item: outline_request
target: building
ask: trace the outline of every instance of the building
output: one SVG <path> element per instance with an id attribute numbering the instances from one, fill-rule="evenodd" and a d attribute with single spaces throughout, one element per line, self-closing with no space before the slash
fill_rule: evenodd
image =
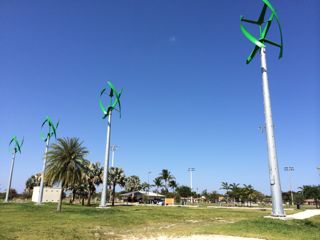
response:
<path id="1" fill-rule="evenodd" d="M 43 197 L 42 202 L 58 202 L 60 197 L 61 192 L 61 188 L 56 188 L 44 187 L 43 193 Z M 38 200 L 40 188 L 39 186 L 33 188 L 32 201 L 34 202 L 38 202 Z"/>
<path id="2" fill-rule="evenodd" d="M 151 203 L 155 203 L 155 204 L 161 201 L 162 202 L 164 202 L 165 196 L 157 193 L 152 192 L 140 191 L 132 191 L 134 192 L 130 192 L 122 194 L 121 195 L 124 201 L 131 202 L 137 202 L 144 203 L 142 202 Z"/>

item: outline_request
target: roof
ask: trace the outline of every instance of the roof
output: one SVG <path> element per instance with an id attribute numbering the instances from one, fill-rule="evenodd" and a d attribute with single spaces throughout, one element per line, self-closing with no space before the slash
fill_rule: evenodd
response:
<path id="1" fill-rule="evenodd" d="M 133 194 L 139 193 L 143 195 L 145 195 L 151 197 L 164 197 L 166 196 L 156 193 L 152 192 L 140 191 L 134 191 L 132 192 L 125 193 L 120 195 L 123 196 L 129 196 Z"/>

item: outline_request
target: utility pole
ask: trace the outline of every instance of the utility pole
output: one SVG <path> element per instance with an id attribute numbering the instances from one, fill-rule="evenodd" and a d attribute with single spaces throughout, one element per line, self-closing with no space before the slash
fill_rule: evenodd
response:
<path id="1" fill-rule="evenodd" d="M 115 152 L 119 146 L 115 145 L 111 145 L 112 156 L 111 167 L 114 167 L 114 158 Z"/>
<path id="2" fill-rule="evenodd" d="M 150 182 L 150 177 L 151 171 L 148 171 L 148 193 L 147 191 L 148 199 L 148 203 L 150 203 L 149 195 L 150 193 L 150 185 L 149 180 Z"/>
<path id="3" fill-rule="evenodd" d="M 192 172 L 196 171 L 195 170 L 195 168 L 188 168 L 188 170 L 190 177 L 190 184 L 191 194 L 192 194 L 193 182 L 191 181 L 193 180 L 192 177 Z M 191 196 L 191 203 L 193 203 L 193 199 L 192 195 Z"/>
<path id="4" fill-rule="evenodd" d="M 294 171 L 294 167 L 288 166 L 289 167 L 284 167 L 284 171 L 288 172 L 289 187 L 291 195 L 291 205 L 295 204 L 292 202 L 294 201 L 292 189 L 291 173 L 292 172 Z"/>

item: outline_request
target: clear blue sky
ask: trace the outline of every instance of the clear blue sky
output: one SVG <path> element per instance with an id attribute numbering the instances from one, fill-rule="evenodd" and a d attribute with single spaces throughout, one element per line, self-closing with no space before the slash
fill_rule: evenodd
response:
<path id="1" fill-rule="evenodd" d="M 40 139 L 40 126 L 46 116 L 50 115 L 54 121 L 60 119 L 58 137 L 79 137 L 90 150 L 89 160 L 103 162 L 106 137 L 106 123 L 98 106 L 99 92 L 109 79 L 119 88 L 124 87 L 122 98 L 123 112 L 121 120 L 117 114 L 113 114 L 112 143 L 121 146 L 116 153 L 116 165 L 123 167 L 127 175 L 135 174 L 146 180 L 150 170 L 152 180 L 164 168 L 170 169 L 180 184 L 189 184 L 187 167 L 194 167 L 194 189 L 219 190 L 221 181 L 251 184 L 259 190 L 269 194 L 269 187 L 266 140 L 258 128 L 264 124 L 264 120 L 259 56 L 248 66 L 244 61 L 254 46 L 240 34 L 239 17 L 257 18 L 263 3 L 257 0 L 191 1 L 21 1 L 0 0 L 0 189 L 6 189 L 11 159 L 7 144 L 13 135 L 26 138 L 21 155 L 17 155 L 12 187 L 22 191 L 27 177 L 41 170 L 45 144 Z M 283 59 L 277 60 L 278 48 L 267 47 L 270 87 L 283 191 L 288 189 L 288 181 L 283 166 L 295 166 L 293 178 L 294 187 L 319 183 L 316 166 L 320 165 L 320 110 L 319 78 L 320 2 L 316 0 L 286 0 L 280 1 L 272 0 L 282 23 L 285 47 Z M 277 40 L 278 31 L 270 31 Z"/>

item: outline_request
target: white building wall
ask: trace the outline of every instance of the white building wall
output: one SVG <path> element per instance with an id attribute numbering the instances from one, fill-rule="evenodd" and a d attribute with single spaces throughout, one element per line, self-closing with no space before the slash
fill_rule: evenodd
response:
<path id="1" fill-rule="evenodd" d="M 43 201 L 41 202 L 58 202 L 60 197 L 61 189 L 62 188 L 56 188 L 44 187 L 43 196 Z M 40 187 L 34 187 L 33 191 L 32 200 L 33 202 L 37 202 L 38 200 Z"/>

